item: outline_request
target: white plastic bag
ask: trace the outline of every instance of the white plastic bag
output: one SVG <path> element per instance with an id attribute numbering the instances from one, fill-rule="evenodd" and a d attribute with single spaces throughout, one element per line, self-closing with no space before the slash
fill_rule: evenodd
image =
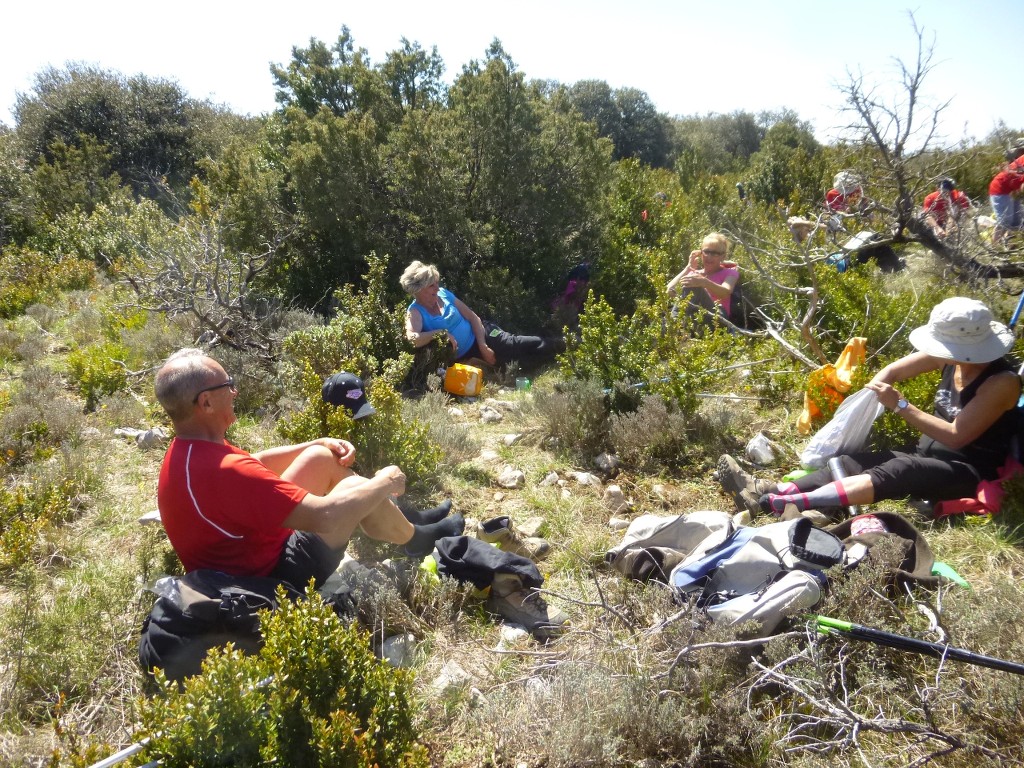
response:
<path id="1" fill-rule="evenodd" d="M 824 467 L 828 460 L 834 456 L 846 454 L 860 450 L 864 447 L 874 422 L 884 409 L 873 390 L 864 388 L 847 397 L 837 409 L 833 418 L 812 437 L 800 456 L 801 463 L 805 468 L 818 469 Z"/>

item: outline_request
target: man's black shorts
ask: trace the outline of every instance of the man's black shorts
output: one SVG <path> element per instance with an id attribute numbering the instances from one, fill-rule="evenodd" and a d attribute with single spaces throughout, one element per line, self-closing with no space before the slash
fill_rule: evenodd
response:
<path id="1" fill-rule="evenodd" d="M 326 580 L 337 568 L 344 556 L 345 549 L 335 550 L 328 546 L 318 535 L 303 531 L 294 531 L 286 542 L 275 569 L 268 576 L 287 581 L 302 593 L 311 578 L 315 580 L 315 586 L 318 590 Z"/>

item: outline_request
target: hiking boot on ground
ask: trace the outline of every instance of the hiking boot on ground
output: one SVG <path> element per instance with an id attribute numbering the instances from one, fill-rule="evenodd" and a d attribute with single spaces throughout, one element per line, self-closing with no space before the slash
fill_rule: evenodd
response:
<path id="1" fill-rule="evenodd" d="M 541 641 L 551 639 L 561 634 L 568 617 L 564 612 L 547 604 L 538 590 L 523 588 L 507 593 L 500 589 L 495 589 L 496 585 L 492 585 L 491 592 L 486 604 L 487 610 L 500 616 L 508 621 L 525 627 L 536 639 Z"/>
<path id="2" fill-rule="evenodd" d="M 725 454 L 720 457 L 717 467 L 718 479 L 724 491 L 729 494 L 740 509 L 747 509 L 753 516 L 762 511 L 758 501 L 761 496 L 776 489 L 776 484 L 770 481 L 756 478 L 743 470 L 737 461 L 731 456 Z"/>
<path id="3" fill-rule="evenodd" d="M 844 518 L 844 509 L 835 507 L 823 510 L 811 509 L 801 511 L 795 504 L 786 504 L 783 512 L 780 517 L 780 520 L 787 521 L 801 517 L 808 518 L 816 528 L 825 528 L 835 524 Z M 838 509 L 839 514 L 836 513 Z"/>
<path id="4" fill-rule="evenodd" d="M 512 526 L 510 518 L 506 515 L 479 522 L 476 533 L 477 538 L 488 543 L 495 544 L 504 551 L 536 561 L 543 559 L 549 553 L 550 545 L 546 540 L 541 538 L 524 536 Z"/>

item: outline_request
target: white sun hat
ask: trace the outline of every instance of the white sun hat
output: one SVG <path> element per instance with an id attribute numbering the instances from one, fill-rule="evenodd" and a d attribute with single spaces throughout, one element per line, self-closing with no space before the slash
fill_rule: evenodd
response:
<path id="1" fill-rule="evenodd" d="M 1007 326 L 994 320 L 990 309 L 980 301 L 963 297 L 952 297 L 941 302 L 932 309 L 928 323 L 913 330 L 909 336 L 910 343 L 918 350 L 935 357 L 965 363 L 983 363 L 993 361 L 1007 353 L 1014 344 L 1014 334 Z"/>

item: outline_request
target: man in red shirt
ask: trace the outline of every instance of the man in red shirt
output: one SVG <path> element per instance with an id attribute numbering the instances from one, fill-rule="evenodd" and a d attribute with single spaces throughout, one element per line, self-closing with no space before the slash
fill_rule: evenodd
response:
<path id="1" fill-rule="evenodd" d="M 1024 137 L 1018 137 L 1008 148 L 1006 155 L 1008 163 L 991 181 L 989 187 L 990 201 L 997 224 L 993 232 L 993 243 L 998 244 L 1004 243 L 1010 231 L 1016 231 L 1024 228 L 1024 211 L 1019 197 L 1020 191 L 1024 183 Z"/>
<path id="2" fill-rule="evenodd" d="M 956 225 L 962 213 L 969 210 L 971 206 L 970 199 L 956 188 L 955 180 L 947 177 L 940 180 L 938 189 L 925 197 L 922 208 L 925 221 L 933 230 L 937 237 L 945 238 Z"/>
<path id="3" fill-rule="evenodd" d="M 849 170 L 839 171 L 833 179 L 833 186 L 826 194 L 826 208 L 833 212 L 850 213 L 854 212 L 862 206 L 863 189 L 859 177 L 853 172 Z"/>
<path id="4" fill-rule="evenodd" d="M 158 502 L 164 527 L 187 572 L 204 567 L 240 576 L 270 576 L 286 580 L 301 589 L 312 577 L 318 586 L 338 567 L 348 541 L 358 526 L 371 538 L 403 545 L 410 556 L 428 555 L 439 537 L 462 534 L 465 520 L 459 515 L 447 516 L 448 506 L 407 516 L 391 500 L 405 491 L 405 476 L 397 466 L 387 466 L 368 479 L 355 474 L 351 468 L 356 454 L 349 442 L 329 437 L 251 454 L 226 442 L 225 435 L 234 420 L 235 382 L 216 361 L 197 349 L 183 349 L 169 357 L 156 375 L 155 394 L 173 422 L 175 434 L 162 465 L 158 487 Z"/>
<path id="5" fill-rule="evenodd" d="M 825 221 L 827 229 L 834 242 L 839 232 L 846 231 L 844 219 L 856 215 L 865 215 L 870 209 L 870 204 L 863 195 L 863 188 L 860 179 L 852 170 L 842 170 L 833 178 L 833 186 L 825 195 L 825 208 L 829 214 Z"/>

